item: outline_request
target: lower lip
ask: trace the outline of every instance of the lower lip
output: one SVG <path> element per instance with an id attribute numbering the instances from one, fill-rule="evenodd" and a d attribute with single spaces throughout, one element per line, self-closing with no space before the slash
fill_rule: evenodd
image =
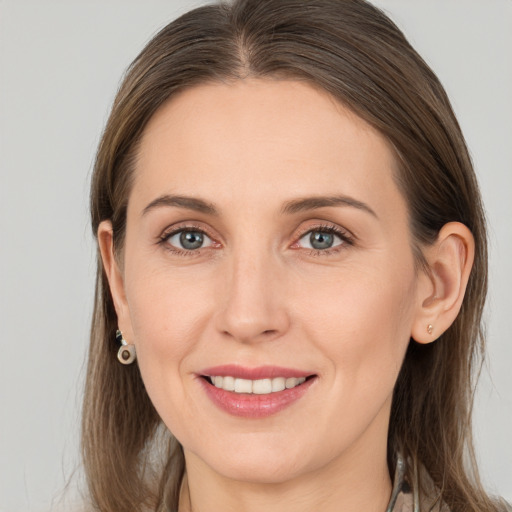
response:
<path id="1" fill-rule="evenodd" d="M 270 416 L 277 413 L 290 406 L 301 398 L 309 389 L 317 377 L 313 377 L 308 379 L 303 383 L 293 388 L 262 395 L 237 393 L 218 388 L 211 384 L 205 378 L 200 378 L 203 386 L 208 396 L 217 407 L 234 416 L 250 418 L 262 418 Z"/>

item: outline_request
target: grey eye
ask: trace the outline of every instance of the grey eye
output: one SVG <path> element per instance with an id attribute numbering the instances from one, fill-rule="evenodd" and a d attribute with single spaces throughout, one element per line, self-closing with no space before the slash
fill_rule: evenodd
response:
<path id="1" fill-rule="evenodd" d="M 310 236 L 310 243 L 313 248 L 318 249 L 326 249 L 332 247 L 334 240 L 334 236 L 330 233 L 316 232 L 312 232 Z"/>
<path id="2" fill-rule="evenodd" d="M 183 248 L 190 250 L 196 249 L 202 246 L 203 242 L 203 238 L 204 238 L 202 233 L 194 232 L 182 232 L 180 235 L 180 242 Z"/>
<path id="3" fill-rule="evenodd" d="M 344 242 L 341 237 L 333 233 L 328 232 L 326 231 L 317 230 L 306 233 L 301 239 L 301 245 L 306 248 L 318 250 L 325 250 L 343 244 Z"/>
<path id="4" fill-rule="evenodd" d="M 199 231 L 190 231 L 182 230 L 169 237 L 167 241 L 170 245 L 187 250 L 196 250 L 200 248 L 209 246 L 212 244 L 212 240 L 208 236 L 203 233 Z"/>

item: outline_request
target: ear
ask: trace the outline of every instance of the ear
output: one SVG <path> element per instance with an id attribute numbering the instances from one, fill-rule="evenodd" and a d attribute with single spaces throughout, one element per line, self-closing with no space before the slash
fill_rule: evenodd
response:
<path id="1" fill-rule="evenodd" d="M 473 234 L 464 224 L 457 222 L 450 222 L 442 227 L 435 242 L 423 251 L 427 263 L 428 269 L 421 274 L 417 289 L 417 308 L 411 335 L 413 339 L 419 343 L 429 343 L 435 340 L 449 328 L 457 316 L 460 310 L 473 263 L 475 250 Z"/>
<path id="2" fill-rule="evenodd" d="M 128 306 L 126 298 L 123 273 L 118 260 L 115 255 L 113 241 L 113 231 L 111 222 L 107 220 L 101 222 L 98 228 L 97 236 L 99 248 L 104 268 L 108 281 L 116 312 L 118 319 L 118 328 L 122 331 L 124 336 L 127 341 L 132 338 L 131 329 L 131 325 Z"/>

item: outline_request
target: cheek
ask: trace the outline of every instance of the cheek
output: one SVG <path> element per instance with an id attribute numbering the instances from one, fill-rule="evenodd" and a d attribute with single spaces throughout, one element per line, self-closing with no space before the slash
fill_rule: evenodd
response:
<path id="1" fill-rule="evenodd" d="M 199 412 L 194 407 L 194 402 L 190 396 L 190 386 L 194 378 L 187 363 L 197 347 L 204 326 L 203 322 L 205 301 L 197 299 L 204 291 L 199 292 L 193 282 L 185 282 L 166 272 L 148 272 L 140 271 L 127 286 L 127 292 L 131 321 L 137 353 L 137 361 L 146 390 L 154 406 L 167 428 L 180 439 L 194 438 L 195 425 Z"/>
<path id="2" fill-rule="evenodd" d="M 130 260 L 126 260 L 126 291 L 134 340 L 136 344 L 137 358 L 143 381 L 151 400 L 167 427 L 176 435 L 182 432 L 182 425 L 193 425 L 197 416 L 194 400 L 190 396 L 191 385 L 196 378 L 194 371 L 198 353 L 211 350 L 211 329 L 209 325 L 218 303 L 217 291 L 223 288 L 219 280 L 219 272 L 211 265 L 187 267 L 183 269 L 174 268 L 164 262 L 149 258 L 133 251 Z M 178 409 L 180 413 L 178 424 L 175 413 Z"/>
<path id="3" fill-rule="evenodd" d="M 353 267 L 337 279 L 316 288 L 320 292 L 313 296 L 302 310 L 303 325 L 319 349 L 329 360 L 338 390 L 352 391 L 345 396 L 359 398 L 361 393 L 390 393 L 397 377 L 410 337 L 414 310 L 415 280 L 413 267 L 405 265 L 399 269 L 390 264 L 379 271 L 374 267 Z"/>
<path id="4" fill-rule="evenodd" d="M 209 298 L 211 294 L 211 287 L 206 276 L 191 272 L 181 273 L 163 265 L 151 267 L 143 261 L 135 261 L 130 271 L 126 286 L 131 322 L 135 337 L 142 350 L 155 351 L 155 357 L 164 352 L 168 354 L 171 350 L 177 354 L 187 351 L 195 333 L 200 332 L 202 325 L 201 318 L 205 317 L 205 311 L 213 301 Z"/>
<path id="5" fill-rule="evenodd" d="M 195 347 L 194 340 L 198 339 L 203 326 L 200 319 L 204 316 L 204 300 L 199 301 L 198 297 L 206 291 L 199 289 L 198 282 L 193 279 L 180 279 L 180 275 L 165 268 L 154 269 L 143 261 L 135 261 L 127 271 L 126 292 L 138 362 L 144 382 L 152 401 L 159 410 L 159 404 L 179 399 L 183 394 L 181 383 L 185 369 L 183 363 Z"/>

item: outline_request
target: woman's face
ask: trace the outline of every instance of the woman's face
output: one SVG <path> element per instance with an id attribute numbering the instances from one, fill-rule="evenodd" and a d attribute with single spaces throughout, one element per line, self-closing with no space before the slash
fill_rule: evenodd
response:
<path id="1" fill-rule="evenodd" d="M 374 129 L 323 92 L 300 82 L 250 79 L 227 84 L 208 84 L 186 90 L 163 106 L 151 120 L 144 133 L 136 166 L 134 186 L 129 199 L 123 266 L 123 291 L 117 298 L 119 322 L 128 342 L 135 343 L 141 372 L 148 393 L 163 421 L 184 446 L 188 463 L 224 476 L 260 482 L 278 482 L 335 464 L 342 465 L 367 457 L 384 456 L 392 392 L 411 334 L 417 301 L 417 278 L 411 246 L 406 205 L 393 179 L 397 164 L 388 144 Z"/>

